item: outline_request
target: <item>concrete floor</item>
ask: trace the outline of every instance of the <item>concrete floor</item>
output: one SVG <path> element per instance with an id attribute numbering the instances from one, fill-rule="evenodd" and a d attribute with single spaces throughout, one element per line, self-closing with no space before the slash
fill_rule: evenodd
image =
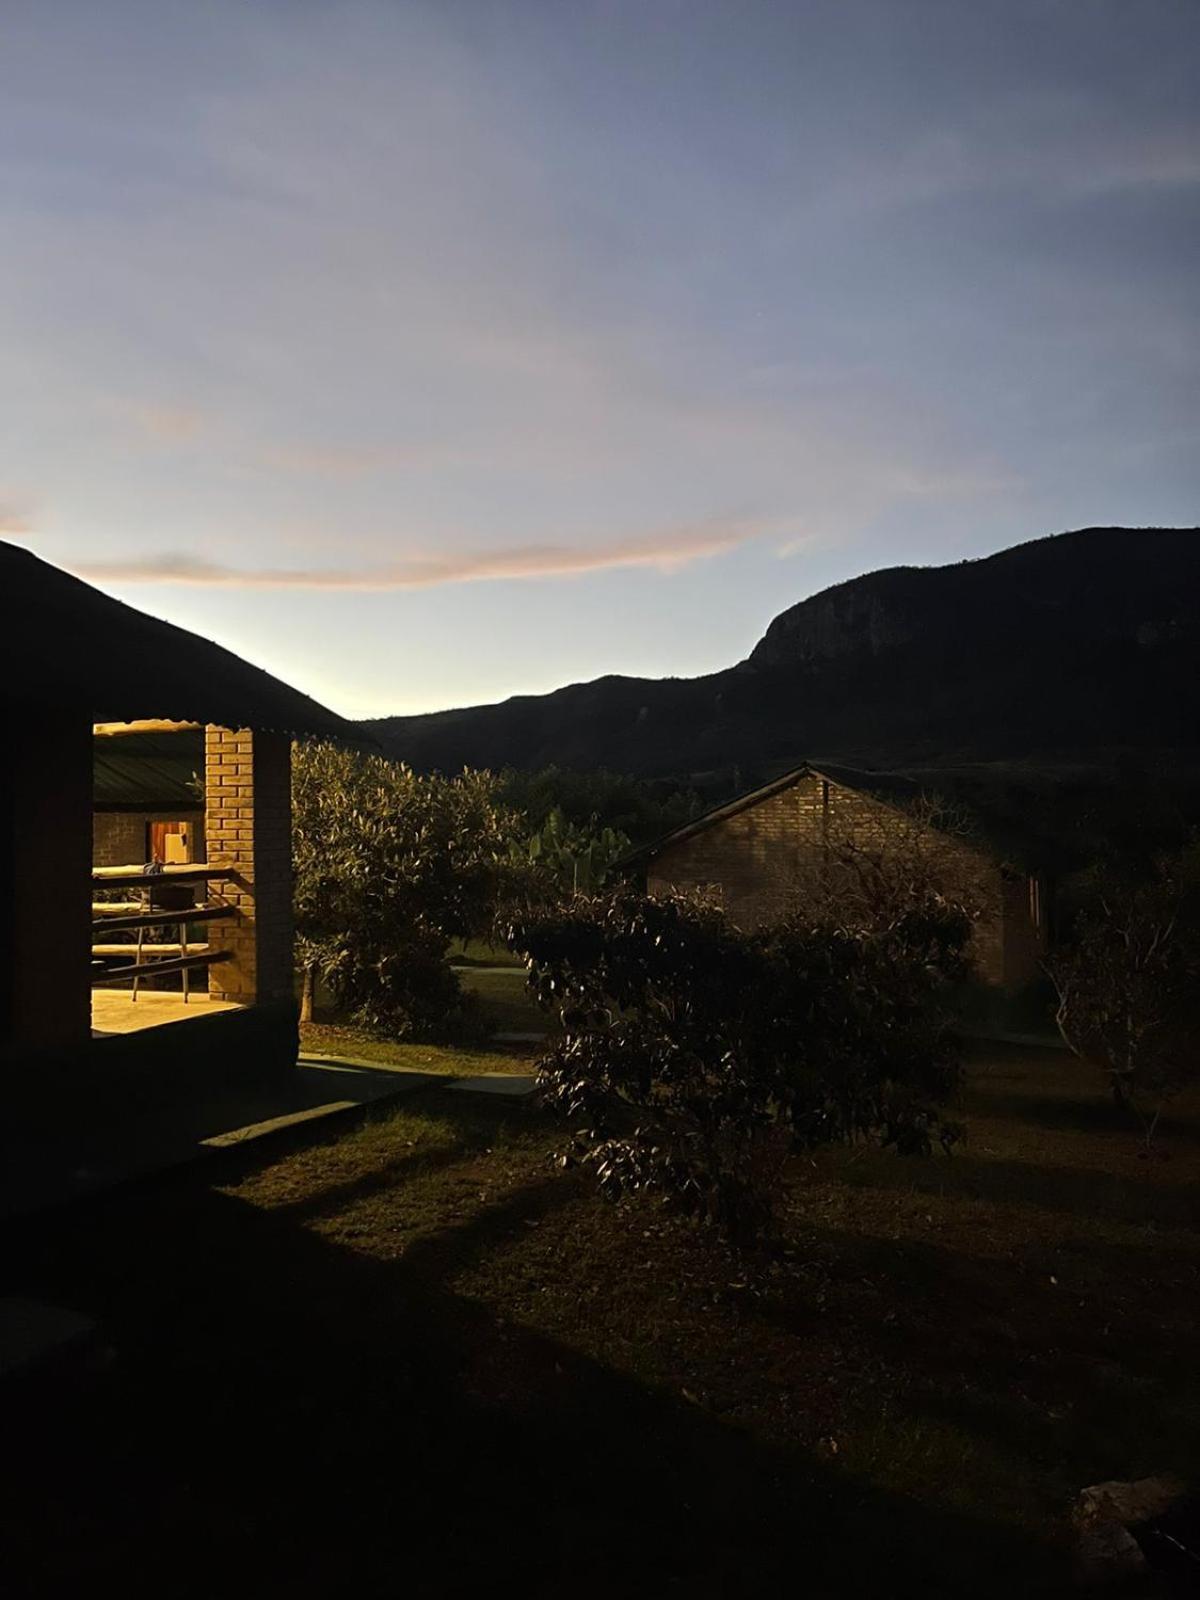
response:
<path id="1" fill-rule="evenodd" d="M 130 987 L 108 989 L 98 988 L 92 990 L 92 1036 L 124 1034 L 168 1023 L 187 1020 L 221 1011 L 240 1009 L 233 1002 L 212 998 L 205 992 L 193 993 L 186 1004 L 180 991 L 141 989 L 136 1002 L 132 999 Z"/>

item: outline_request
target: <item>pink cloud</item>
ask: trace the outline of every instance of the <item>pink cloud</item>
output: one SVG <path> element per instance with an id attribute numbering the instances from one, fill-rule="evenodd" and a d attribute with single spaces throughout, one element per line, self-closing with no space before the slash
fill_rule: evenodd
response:
<path id="1" fill-rule="evenodd" d="M 30 536 L 34 531 L 34 526 L 28 515 L 11 502 L 0 500 L 0 535 L 9 538 L 20 538 Z"/>
<path id="2" fill-rule="evenodd" d="M 520 545 L 487 552 L 467 552 L 438 557 L 417 557 L 385 565 L 349 568 L 238 568 L 185 555 L 168 553 L 134 560 L 76 564 L 71 569 L 81 577 L 98 582 L 180 584 L 269 588 L 301 588 L 363 590 L 406 590 L 466 582 L 563 577 L 623 567 L 647 567 L 666 572 L 731 551 L 766 532 L 766 524 L 746 522 L 714 522 L 583 548 L 553 545 Z"/>
<path id="3" fill-rule="evenodd" d="M 185 443 L 198 437 L 207 427 L 207 420 L 203 412 L 193 406 L 149 404 L 130 406 L 130 413 L 140 429 L 157 442 L 168 444 Z"/>
<path id="4" fill-rule="evenodd" d="M 264 465 L 279 471 L 305 473 L 331 477 L 352 476 L 402 466 L 425 465 L 434 460 L 452 459 L 452 452 L 395 445 L 373 446 L 345 446 L 306 444 L 278 444 L 263 447 L 257 451 L 257 458 Z"/>

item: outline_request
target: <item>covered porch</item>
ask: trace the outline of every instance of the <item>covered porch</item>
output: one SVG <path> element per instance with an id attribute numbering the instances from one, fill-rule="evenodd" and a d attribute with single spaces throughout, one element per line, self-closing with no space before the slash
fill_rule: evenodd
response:
<path id="1" fill-rule="evenodd" d="M 307 698 L 217 646 L 120 604 L 17 548 L 0 544 L 0 710 L 5 716 L 7 763 L 0 782 L 0 1128 L 19 1139 L 44 1122 L 117 1120 L 161 1100 L 206 1093 L 294 1069 L 299 1041 L 293 985 L 290 778 L 292 737 L 347 737 L 349 726 Z M 188 811 L 107 807 L 122 820 L 125 859 L 98 858 L 96 747 L 132 751 L 134 733 L 184 733 L 199 754 Z"/>
<path id="2" fill-rule="evenodd" d="M 94 727 L 94 796 L 91 925 L 91 1036 L 104 1039 L 170 1023 L 193 1022 L 220 1011 L 289 1000 L 292 989 L 290 874 L 290 742 L 283 736 L 207 725 L 134 722 Z M 171 766 L 190 772 L 187 820 L 172 820 L 169 794 Z M 99 805 L 121 804 L 119 840 L 141 856 L 118 864 L 110 861 L 113 830 L 100 826 L 114 815 Z"/>

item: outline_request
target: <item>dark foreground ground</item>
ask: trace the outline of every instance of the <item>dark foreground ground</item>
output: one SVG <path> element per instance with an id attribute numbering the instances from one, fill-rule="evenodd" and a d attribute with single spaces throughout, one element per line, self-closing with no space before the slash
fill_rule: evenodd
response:
<path id="1" fill-rule="evenodd" d="M 1087 1073 L 1060 1055 L 992 1049 L 972 1066 L 963 1108 L 971 1133 L 961 1154 L 927 1163 L 847 1151 L 796 1164 L 789 1203 L 789 1254 L 753 1274 L 644 1203 L 614 1209 L 553 1160 L 558 1132 L 534 1110 L 434 1092 L 341 1133 L 301 1134 L 10 1238 L 6 1286 L 95 1314 L 106 1347 L 87 1367 L 1 1390 L 7 1484 L 0 1502 L 4 1595 L 650 1595 L 1009 1596 L 1068 1592 L 1066 1505 L 1083 1484 L 1170 1470 L 1195 1479 L 1200 1397 L 1193 1347 L 1200 1296 L 1200 1116 L 1180 1113 L 1161 1131 L 1162 1159 L 1144 1160 Z"/>

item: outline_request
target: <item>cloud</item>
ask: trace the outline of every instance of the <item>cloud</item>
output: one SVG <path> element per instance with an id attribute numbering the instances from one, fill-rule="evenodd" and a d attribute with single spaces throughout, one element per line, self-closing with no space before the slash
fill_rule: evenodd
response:
<path id="1" fill-rule="evenodd" d="M 148 435 L 157 441 L 167 444 L 185 443 L 198 437 L 206 427 L 206 418 L 203 412 L 197 408 L 186 405 L 145 405 L 133 407 L 131 413 L 138 426 Z"/>
<path id="2" fill-rule="evenodd" d="M 422 467 L 453 464 L 468 454 L 452 446 L 425 444 L 408 446 L 395 444 L 373 446 L 331 445 L 315 443 L 261 445 L 253 454 L 258 463 L 275 471 L 310 474 L 328 477 L 349 477 L 400 467 Z"/>
<path id="3" fill-rule="evenodd" d="M 565 577 L 618 568 L 647 567 L 670 573 L 691 563 L 732 551 L 768 531 L 763 522 L 716 521 L 588 547 L 525 544 L 484 552 L 466 552 L 440 557 L 416 557 L 388 565 L 353 568 L 240 568 L 172 552 L 134 560 L 76 564 L 71 568 L 78 576 L 98 582 L 176 584 L 254 588 L 304 588 L 338 590 L 405 590 L 468 582 Z"/>
<path id="4" fill-rule="evenodd" d="M 941 472 L 909 468 L 892 473 L 887 480 L 887 487 L 898 495 L 929 500 L 984 497 L 1006 494 L 1024 488 L 1024 482 L 1017 474 L 1000 470 L 990 472 L 968 468 Z"/>
<path id="5" fill-rule="evenodd" d="M 33 524 L 27 515 L 10 502 L 0 499 L 0 536 L 7 538 L 18 538 L 30 536 L 34 531 Z"/>

